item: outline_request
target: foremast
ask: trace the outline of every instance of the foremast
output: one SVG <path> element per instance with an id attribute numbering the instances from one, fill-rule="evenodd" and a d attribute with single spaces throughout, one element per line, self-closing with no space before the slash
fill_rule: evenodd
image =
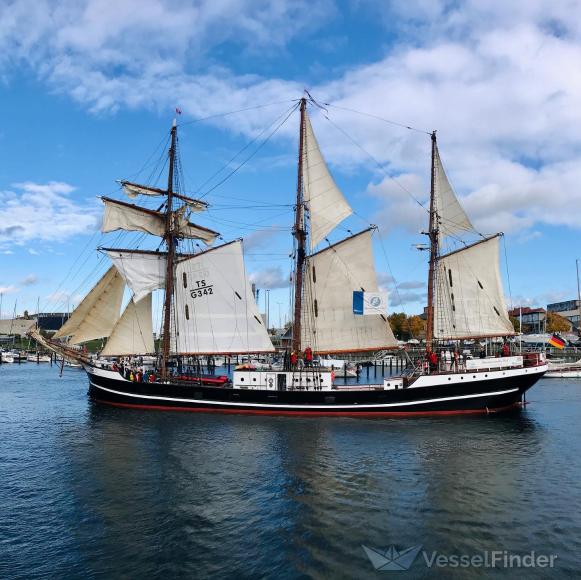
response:
<path id="1" fill-rule="evenodd" d="M 301 325 L 304 271 L 306 258 L 306 244 L 307 232 L 305 226 L 305 220 L 303 188 L 304 188 L 303 177 L 303 169 L 306 113 L 306 98 L 302 97 L 300 101 L 300 126 L 298 160 L 297 193 L 296 197 L 295 218 L 293 233 L 297 243 L 297 248 L 295 258 L 294 293 L 294 314 L 293 321 L 291 350 L 298 354 L 301 349 Z"/>
<path id="2" fill-rule="evenodd" d="M 430 197 L 429 224 L 428 236 L 430 243 L 429 269 L 428 278 L 427 314 L 426 329 L 426 349 L 428 353 L 432 351 L 434 336 L 434 299 L 438 256 L 439 250 L 439 225 L 435 191 L 436 183 L 436 156 L 437 148 L 436 131 L 431 132 L 431 174 Z"/>
<path id="3" fill-rule="evenodd" d="M 174 273 L 176 246 L 174 226 L 173 201 L 174 194 L 173 190 L 175 159 L 176 148 L 177 126 L 176 120 L 174 119 L 171 131 L 171 142 L 169 152 L 169 163 L 167 193 L 167 202 L 165 217 L 165 233 L 164 237 L 167 248 L 167 255 L 165 281 L 164 316 L 162 335 L 162 352 L 160 370 L 162 379 L 167 378 L 170 353 L 170 346 L 172 301 L 174 286 Z"/>

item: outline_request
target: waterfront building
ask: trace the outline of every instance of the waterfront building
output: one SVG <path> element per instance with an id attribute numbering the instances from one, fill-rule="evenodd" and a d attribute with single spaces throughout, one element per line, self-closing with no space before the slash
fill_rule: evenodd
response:
<path id="1" fill-rule="evenodd" d="M 522 313 L 522 332 L 527 333 L 532 333 L 536 334 L 545 332 L 546 324 L 546 311 L 542 308 L 516 307 L 509 311 L 509 316 L 518 319 L 520 322 Z"/>

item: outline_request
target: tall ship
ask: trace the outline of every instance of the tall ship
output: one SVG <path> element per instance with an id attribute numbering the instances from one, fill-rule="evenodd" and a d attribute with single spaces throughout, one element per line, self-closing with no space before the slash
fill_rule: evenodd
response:
<path id="1" fill-rule="evenodd" d="M 333 370 L 317 363 L 318 356 L 381 351 L 398 347 L 387 318 L 387 297 L 378 287 L 372 247 L 373 226 L 332 244 L 326 238 L 353 211 L 331 175 L 316 138 L 307 109 L 310 99 L 303 98 L 296 104 L 300 114 L 297 184 L 293 231 L 293 286 L 291 343 L 281 366 L 236 369 L 230 377 L 203 376 L 194 362 L 202 356 L 268 354 L 275 352 L 252 293 L 244 263 L 242 239 L 212 247 L 220 234 L 189 221 L 191 213 L 204 211 L 206 203 L 183 195 L 176 186 L 177 126 L 175 120 L 170 134 L 168 181 L 166 190 L 124 181 L 122 187 L 131 198 L 157 198 L 163 204 L 156 210 L 106 197 L 102 232 L 135 231 L 162 238 L 163 251 L 101 248 L 111 262 L 110 268 L 73 312 L 54 338 L 67 340 L 67 350 L 94 338 L 108 338 L 98 361 L 82 360 L 89 380 L 89 397 L 99 403 L 131 408 L 235 413 L 383 416 L 497 412 L 520 406 L 526 393 L 548 370 L 543 354 L 535 352 L 463 360 L 457 356 L 446 362 L 441 355 L 445 349 L 457 352 L 462 341 L 515 335 L 504 300 L 499 260 L 499 234 L 483 237 L 445 252 L 445 241 L 476 232 L 449 183 L 441 161 L 435 132 L 431 134 L 431 185 L 426 249 L 429 254 L 426 341 L 425 358 L 411 363 L 401 375 L 386 377 L 381 384 L 336 384 Z M 152 324 L 152 291 L 164 290 L 161 342 L 155 349 Z M 152 360 L 153 372 L 128 373 L 124 360 Z M 183 239 L 199 240 L 209 247 L 192 252 L 179 251 Z M 133 295 L 121 314 L 125 286 Z"/>

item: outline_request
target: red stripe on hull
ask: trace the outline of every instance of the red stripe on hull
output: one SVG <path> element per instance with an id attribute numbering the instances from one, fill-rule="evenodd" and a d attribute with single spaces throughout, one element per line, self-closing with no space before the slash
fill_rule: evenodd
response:
<path id="1" fill-rule="evenodd" d="M 190 412 L 197 412 L 231 414 L 294 416 L 315 416 L 366 417 L 406 417 L 467 415 L 496 413 L 506 411 L 522 406 L 521 402 L 516 402 L 507 406 L 489 409 L 454 410 L 444 411 L 417 411 L 401 412 L 389 411 L 369 412 L 331 411 L 327 412 L 311 411 L 257 410 L 221 409 L 150 405 L 146 405 L 112 402 L 99 399 L 92 399 L 98 403 L 117 407 L 146 410 Z"/>

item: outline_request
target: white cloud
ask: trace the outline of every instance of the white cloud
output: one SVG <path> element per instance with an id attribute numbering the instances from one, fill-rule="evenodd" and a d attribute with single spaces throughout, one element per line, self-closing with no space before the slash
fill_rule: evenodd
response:
<path id="1" fill-rule="evenodd" d="M 19 0 L 0 7 L 0 65 L 6 74 L 24 62 L 53 88 L 63 92 L 93 111 L 114 111 L 120 107 L 166 109 L 178 104 L 188 115 L 201 116 L 296 97 L 307 84 L 320 100 L 431 130 L 437 127 L 443 160 L 477 227 L 485 232 L 501 230 L 513 232 L 531 229 L 542 223 L 580 228 L 572 208 L 581 205 L 579 156 L 581 152 L 581 81 L 578 72 L 581 56 L 580 0 L 510 2 L 495 0 L 382 2 L 357 1 L 357 9 L 375 11 L 395 36 L 380 61 L 344 69 L 334 80 L 267 78 L 250 71 L 236 73 L 216 58 L 231 49 L 268 60 L 333 17 L 332 1 L 201 0 L 197 2 L 120 0 L 112 4 L 103 0 Z M 422 198 L 428 191 L 429 137 L 331 107 L 330 118 L 342 127 L 393 174 L 409 181 Z M 414 202 L 398 193 L 378 174 L 368 192 L 387 198 L 389 206 L 377 217 L 385 226 L 401 225 L 415 231 L 426 224 Z M 313 119 L 327 157 L 345 170 L 374 164 L 315 110 Z M 265 125 L 263 110 L 212 121 L 235 131 L 254 136 Z M 17 224 L 3 227 L 5 236 L 21 233 Z M 295 127 L 288 127 L 285 134 L 294 134 Z"/>
<path id="2" fill-rule="evenodd" d="M 18 291 L 18 288 L 12 285 L 8 285 L 10 286 L 0 286 L 0 294 L 7 294 L 14 293 Z"/>
<path id="3" fill-rule="evenodd" d="M 29 286 L 34 285 L 38 283 L 38 276 L 34 274 L 28 274 L 20 283 L 24 286 Z"/>
<path id="4" fill-rule="evenodd" d="M 250 274 L 250 281 L 255 284 L 256 284 L 257 288 L 271 289 L 284 288 L 289 286 L 289 277 L 284 275 L 281 267 L 277 266 L 278 267 L 270 267 Z"/>
<path id="5" fill-rule="evenodd" d="M 20 245 L 32 241 L 62 241 L 72 236 L 93 231 L 97 227 L 99 214 L 97 206 L 77 202 L 70 196 L 75 187 L 61 182 L 51 182 L 44 184 L 28 182 L 13 185 L 13 190 L 0 191 L 0 246 Z M 30 249 L 29 253 L 38 253 L 35 249 Z"/>

